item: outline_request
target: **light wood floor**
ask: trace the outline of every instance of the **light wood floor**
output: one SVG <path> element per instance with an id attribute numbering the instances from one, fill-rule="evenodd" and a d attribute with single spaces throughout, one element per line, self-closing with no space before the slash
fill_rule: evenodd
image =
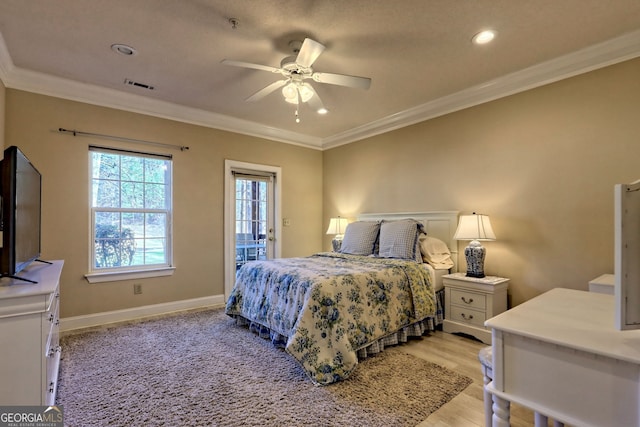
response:
<path id="1" fill-rule="evenodd" d="M 404 346 L 405 350 L 413 355 L 448 368 L 465 375 L 473 379 L 473 383 L 451 401 L 432 414 L 428 418 L 418 425 L 418 427 L 467 427 L 484 426 L 483 385 L 480 363 L 477 358 L 479 350 L 487 345 L 475 340 L 447 333 L 437 331 L 428 336 L 424 336 L 419 340 L 413 340 Z M 534 426 L 533 412 L 523 407 L 511 404 L 511 425 L 515 427 Z"/>

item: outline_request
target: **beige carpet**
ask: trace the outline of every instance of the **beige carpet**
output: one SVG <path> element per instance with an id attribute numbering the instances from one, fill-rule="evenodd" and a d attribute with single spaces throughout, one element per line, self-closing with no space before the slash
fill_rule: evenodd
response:
<path id="1" fill-rule="evenodd" d="M 218 309 L 188 313 L 132 324 L 118 326 L 62 337 L 63 349 L 57 403 L 63 405 L 65 421 L 67 426 L 322 426 L 415 426 L 469 385 L 472 379 L 405 353 L 402 345 L 388 349 L 377 356 L 363 361 L 348 380 L 325 387 L 314 386 L 288 354 L 243 328 Z"/>

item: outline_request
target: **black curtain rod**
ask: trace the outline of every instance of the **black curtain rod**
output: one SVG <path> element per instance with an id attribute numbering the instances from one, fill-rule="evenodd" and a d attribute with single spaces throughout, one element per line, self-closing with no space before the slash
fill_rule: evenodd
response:
<path id="1" fill-rule="evenodd" d="M 121 141 L 151 145 L 166 147 L 183 151 L 189 150 L 189 147 L 156 142 L 129 138 L 109 135 L 87 132 L 80 131 L 76 130 L 71 130 L 60 128 L 57 130 L 61 133 L 73 134 L 71 135 L 76 136 L 85 136 L 102 138 Z"/>

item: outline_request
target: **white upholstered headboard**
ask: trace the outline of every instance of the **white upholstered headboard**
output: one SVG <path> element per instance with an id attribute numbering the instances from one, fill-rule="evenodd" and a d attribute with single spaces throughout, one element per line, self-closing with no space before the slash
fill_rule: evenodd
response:
<path id="1" fill-rule="evenodd" d="M 458 223 L 458 211 L 433 211 L 431 212 L 393 213 L 367 213 L 358 215 L 357 219 L 365 221 L 367 220 L 371 221 L 380 220 L 394 220 L 412 218 L 419 221 L 423 224 L 428 235 L 439 239 L 445 242 L 451 251 L 451 257 L 454 263 L 454 267 L 450 271 L 458 272 L 458 247 L 457 240 L 453 239 Z"/>

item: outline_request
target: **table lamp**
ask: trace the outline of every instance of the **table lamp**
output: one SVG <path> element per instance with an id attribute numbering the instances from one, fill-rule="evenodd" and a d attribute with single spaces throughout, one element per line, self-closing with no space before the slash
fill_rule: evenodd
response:
<path id="1" fill-rule="evenodd" d="M 492 229 L 489 216 L 475 213 L 471 215 L 461 215 L 458 226 L 453 239 L 460 240 L 470 240 L 469 244 L 465 249 L 465 254 L 467 265 L 467 271 L 466 276 L 469 277 L 481 278 L 485 277 L 484 270 L 484 261 L 486 253 L 485 248 L 481 245 L 480 241 L 491 241 L 497 239 Z"/>
<path id="2" fill-rule="evenodd" d="M 346 218 L 336 217 L 330 219 L 330 223 L 328 228 L 326 234 L 330 235 L 334 235 L 334 239 L 332 241 L 332 247 L 334 252 L 338 252 L 340 249 L 346 228 L 348 224 L 348 220 Z"/>

